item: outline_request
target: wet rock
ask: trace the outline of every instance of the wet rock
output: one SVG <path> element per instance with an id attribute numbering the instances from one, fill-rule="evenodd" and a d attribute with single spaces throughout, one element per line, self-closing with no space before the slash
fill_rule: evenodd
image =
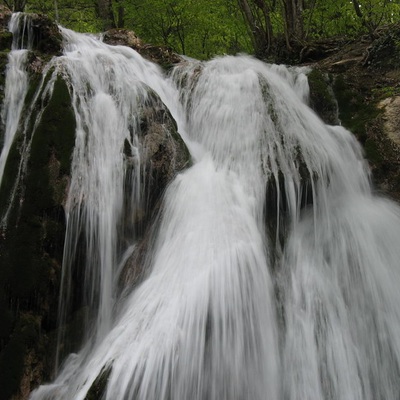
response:
<path id="1" fill-rule="evenodd" d="M 135 50 L 145 58 L 160 65 L 165 68 L 167 68 L 184 60 L 169 48 L 165 46 L 155 46 L 143 43 L 134 32 L 124 29 L 113 29 L 108 31 L 104 35 L 104 42 L 111 45 L 121 45 L 130 47 Z"/>
<path id="2" fill-rule="evenodd" d="M 93 383 L 88 392 L 84 400 L 97 400 L 102 398 L 105 393 L 107 384 L 111 371 L 111 367 L 107 368 L 109 369 L 103 369 L 100 374 Z"/>
<path id="3" fill-rule="evenodd" d="M 71 101 L 65 82 L 60 78 L 55 83 L 53 94 L 44 110 L 38 123 L 33 124 L 38 114 L 36 109 L 26 122 L 28 128 L 27 137 L 33 135 L 27 169 L 16 186 L 15 195 L 11 195 L 15 187 L 16 172 L 19 168 L 24 142 L 22 132 L 18 131 L 7 161 L 3 183 L 0 189 L 0 211 L 9 210 L 7 225 L 2 227 L 0 234 L 0 298 L 5 301 L 0 307 L 0 320 L 7 321 L 0 338 L 0 386 L 5 396 L 27 399 L 26 395 L 44 379 L 49 378 L 53 366 L 51 361 L 54 356 L 49 348 L 48 334 L 56 328 L 59 288 L 66 220 L 63 206 L 65 190 L 59 187 L 70 173 L 70 165 L 75 136 L 75 119 L 72 112 Z M 9 364 L 12 359 L 13 369 Z"/>
<path id="4" fill-rule="evenodd" d="M 136 247 L 128 259 L 120 278 L 121 286 L 131 286 L 140 281 L 147 269 L 145 255 L 154 238 L 150 222 L 157 218 L 162 206 L 162 197 L 168 185 L 178 173 L 191 165 L 191 156 L 177 129 L 176 123 L 169 111 L 157 94 L 150 90 L 146 103 L 142 105 L 140 123 L 139 139 L 141 150 L 140 162 L 141 178 L 141 186 L 144 192 L 143 196 L 146 201 L 142 209 L 125 210 L 125 230 L 134 229 L 137 236 L 141 238 Z M 126 149 L 126 157 L 132 157 Z"/>
<path id="5" fill-rule="evenodd" d="M 332 125 L 339 124 L 338 115 L 338 106 L 332 87 L 328 74 L 323 73 L 317 69 L 313 69 L 308 75 L 308 79 L 310 90 L 310 106 L 320 117 L 325 123 Z"/>
<path id="6" fill-rule="evenodd" d="M 154 92 L 150 92 L 147 102 L 142 108 L 139 139 L 143 148 L 143 166 L 149 173 L 147 180 L 151 188 L 152 193 L 151 197 L 156 198 L 164 191 L 167 185 L 177 173 L 186 167 L 190 164 L 190 155 L 188 150 L 177 129 L 176 123 L 169 111 L 160 99 Z M 154 206 L 154 200 L 149 202 Z"/>
<path id="7" fill-rule="evenodd" d="M 62 36 L 57 25 L 53 20 L 46 16 L 41 14 L 26 14 L 29 22 L 29 28 L 31 29 L 32 39 L 32 49 L 37 51 L 43 54 L 50 55 L 61 55 L 62 51 Z M 26 35 L 30 34 L 29 33 L 27 28 Z"/>

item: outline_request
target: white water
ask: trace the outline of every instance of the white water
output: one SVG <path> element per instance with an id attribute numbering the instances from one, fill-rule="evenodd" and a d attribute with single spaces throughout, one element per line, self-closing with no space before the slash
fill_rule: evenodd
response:
<path id="1" fill-rule="evenodd" d="M 4 133 L 3 146 L 0 155 L 0 187 L 2 180 L 5 166 L 10 149 L 15 137 L 23 108 L 26 94 L 28 89 L 28 75 L 26 69 L 27 57 L 28 53 L 23 43 L 19 43 L 18 39 L 21 35 L 19 31 L 21 26 L 21 13 L 14 13 L 11 17 L 9 25 L 9 30 L 14 34 L 13 39 L 12 50 L 8 56 L 9 61 L 7 66 L 6 75 L 6 82 L 4 92 L 4 98 L 1 113 L 1 118 L 4 129 Z M 23 29 L 25 29 L 26 23 L 22 23 Z"/>
<path id="2" fill-rule="evenodd" d="M 138 137 L 141 110 L 148 101 L 149 87 L 167 101 L 172 97 L 165 92 L 167 86 L 158 67 L 144 60 L 133 50 L 122 47 L 108 47 L 95 38 L 76 34 L 68 30 L 63 30 L 65 42 L 65 55 L 57 61 L 59 70 L 66 75 L 73 88 L 73 104 L 77 123 L 75 148 L 72 163 L 72 176 L 67 203 L 67 230 L 64 256 L 61 301 L 61 324 L 65 321 L 68 312 L 71 282 L 74 265 L 79 264 L 78 243 L 81 238 L 75 232 L 83 232 L 85 243 L 85 269 L 82 274 L 84 281 L 84 303 L 92 307 L 88 319 L 97 319 L 94 332 L 87 328 L 91 343 L 101 340 L 111 327 L 113 310 L 117 297 L 118 265 L 135 238 L 119 236 L 118 226 L 127 216 L 123 214 L 123 204 L 127 167 L 127 161 L 123 154 L 125 143 L 129 143 L 130 153 L 134 155 L 134 173 L 132 177 L 131 212 L 142 207 L 144 188 L 140 186 L 140 158 L 145 156 L 146 149 L 141 149 Z"/>
<path id="3" fill-rule="evenodd" d="M 202 64 L 195 62 L 179 66 L 168 81 L 157 68 L 130 49 L 106 46 L 97 40 L 64 30 L 66 54 L 51 63 L 70 83 L 77 122 L 76 140 L 67 210 L 67 229 L 63 271 L 63 301 L 68 299 L 72 270 L 77 260 L 78 232 L 84 232 L 87 256 L 83 263 L 87 306 L 93 306 L 94 330 L 88 330 L 88 344 L 78 353 L 69 357 L 53 383 L 33 391 L 31 399 L 83 399 L 101 372 L 111 369 L 104 398 L 112 400 L 233 399 L 398 400 L 400 393 L 399 365 L 400 357 L 400 210 L 394 203 L 372 196 L 366 168 L 358 143 L 344 128 L 325 126 L 307 106 L 307 84 L 302 72 L 264 64 L 248 57 L 225 57 Z M 150 268 L 145 280 L 129 294 L 120 299 L 117 290 L 118 264 L 136 239 L 118 237 L 118 225 L 123 216 L 123 195 L 126 170 L 123 153 L 126 139 L 138 159 L 144 155 L 137 137 L 140 108 L 147 97 L 147 85 L 159 94 L 175 117 L 194 158 L 194 166 L 176 177 L 166 192 L 155 239 L 144 262 Z M 138 160 L 132 201 L 138 208 L 143 201 Z M 61 320 L 68 311 L 68 303 L 61 302 Z"/>

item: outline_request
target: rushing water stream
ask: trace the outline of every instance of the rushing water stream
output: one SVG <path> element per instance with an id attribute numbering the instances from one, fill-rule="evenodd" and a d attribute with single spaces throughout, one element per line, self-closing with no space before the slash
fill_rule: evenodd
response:
<path id="1" fill-rule="evenodd" d="M 82 351 L 67 358 L 52 383 L 41 386 L 31 394 L 31 400 L 83 400 L 100 375 L 107 384 L 102 399 L 113 400 L 400 400 L 400 207 L 371 193 L 367 167 L 360 147 L 352 135 L 340 126 L 326 126 L 307 105 L 308 87 L 305 71 L 266 64 L 246 56 L 216 58 L 208 62 L 187 61 L 178 66 L 166 77 L 161 70 L 129 48 L 104 45 L 101 40 L 62 29 L 65 42 L 64 55 L 51 60 L 52 78 L 46 84 L 50 91 L 58 73 L 63 75 L 70 85 L 77 124 L 71 183 L 66 207 L 67 223 L 59 322 L 65 319 L 79 232 L 84 232 L 87 248 L 83 285 L 87 304 L 94 305 Z M 148 98 L 150 89 L 159 95 L 173 115 L 192 156 L 193 165 L 175 177 L 164 195 L 162 212 L 156 220 L 155 236 L 144 261 L 149 270 L 140 284 L 119 294 L 119 266 L 135 243 L 136 236 L 120 238 L 118 227 L 123 215 L 125 173 L 123 150 L 127 142 L 138 160 L 143 154 L 138 139 L 140 105 Z M 7 127 L 0 167 L 2 172 L 21 107 L 16 100 L 26 91 L 20 71 L 22 62 L 14 62 L 11 54 L 7 79 L 21 80 L 17 95 L 7 89 L 3 117 Z M 138 174 L 130 197 L 133 205 L 145 201 Z"/>

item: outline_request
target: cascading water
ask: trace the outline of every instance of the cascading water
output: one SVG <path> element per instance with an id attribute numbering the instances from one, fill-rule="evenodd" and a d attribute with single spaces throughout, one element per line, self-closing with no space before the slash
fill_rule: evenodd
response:
<path id="1" fill-rule="evenodd" d="M 68 298 L 73 265 L 77 260 L 77 250 L 79 237 L 76 232 L 84 231 L 86 246 L 85 254 L 84 289 L 87 304 L 96 309 L 96 335 L 99 339 L 110 329 L 111 317 L 115 299 L 116 268 L 120 260 L 122 240 L 132 242 L 134 238 L 118 238 L 118 224 L 122 218 L 124 191 L 127 170 L 123 155 L 125 144 L 129 143 L 130 151 L 135 157 L 135 173 L 131 201 L 138 206 L 141 201 L 140 174 L 139 168 L 140 148 L 137 135 L 139 128 L 141 106 L 149 95 L 149 87 L 165 98 L 161 74 L 156 66 L 144 60 L 135 52 L 126 48 L 110 48 L 94 38 L 78 35 L 71 31 L 62 30 L 66 42 L 65 56 L 56 62 L 67 76 L 73 89 L 73 104 L 77 122 L 76 141 L 72 164 L 72 176 L 67 204 L 67 229 L 64 262 L 62 293 L 61 299 Z M 62 319 L 67 311 L 68 304 L 62 300 L 61 311 Z"/>
<path id="2" fill-rule="evenodd" d="M 12 15 L 9 25 L 9 29 L 13 34 L 13 39 L 12 50 L 9 54 L 9 61 L 6 74 L 7 74 L 5 90 L 5 95 L 1 115 L 2 122 L 5 128 L 3 147 L 0 156 L 0 186 L 2 180 L 6 161 L 17 130 L 23 107 L 25 98 L 28 88 L 28 75 L 26 69 L 27 55 L 28 53 L 23 42 L 18 40 L 21 35 L 19 31 L 21 26 L 21 13 L 16 13 Z M 23 30 L 26 29 L 26 19 L 22 25 Z M 29 33 L 27 36 L 30 37 Z"/>
<path id="3" fill-rule="evenodd" d="M 217 58 L 206 63 L 186 62 L 176 67 L 169 78 L 131 49 L 107 46 L 97 39 L 64 30 L 65 54 L 52 60 L 48 92 L 59 73 L 67 80 L 71 91 L 77 126 L 67 207 L 67 223 L 60 311 L 61 325 L 67 314 L 74 266 L 79 260 L 78 241 L 84 236 L 85 250 L 81 267 L 87 306 L 93 308 L 88 322 L 86 343 L 80 352 L 67 358 L 53 383 L 37 388 L 30 399 L 84 399 L 95 385 L 101 399 L 182 400 L 190 399 L 355 400 L 398 400 L 400 395 L 400 265 L 400 209 L 394 204 L 371 194 L 368 173 L 359 145 L 346 129 L 326 125 L 306 106 L 308 86 L 303 70 L 268 65 L 245 56 Z M 148 271 L 139 285 L 118 294 L 119 267 L 135 247 L 136 235 L 122 235 L 119 226 L 126 217 L 124 207 L 127 173 L 124 150 L 128 143 L 135 165 L 130 188 L 131 213 L 145 201 L 139 161 L 145 151 L 139 140 L 141 107 L 155 91 L 173 114 L 193 157 L 194 165 L 176 177 L 167 189 L 144 263 Z"/>

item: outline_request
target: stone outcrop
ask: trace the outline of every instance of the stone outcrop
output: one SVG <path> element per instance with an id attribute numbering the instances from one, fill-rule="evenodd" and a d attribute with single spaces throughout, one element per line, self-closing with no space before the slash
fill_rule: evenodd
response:
<path id="1" fill-rule="evenodd" d="M 376 190 L 396 200 L 400 200 L 400 173 L 399 169 L 400 155 L 399 127 L 400 63 L 400 25 L 396 25 L 379 30 L 375 39 L 366 36 L 354 41 L 343 42 L 333 53 L 310 65 L 315 69 L 310 75 L 311 105 L 326 123 L 334 123 L 335 103 L 337 101 L 337 115 L 340 123 L 354 134 L 363 146 L 365 156 L 370 165 L 373 180 Z"/>
<path id="2" fill-rule="evenodd" d="M 32 102 L 42 76 L 43 68 L 49 59 L 62 53 L 62 38 L 57 26 L 44 16 L 32 15 L 30 23 L 33 31 L 33 46 L 28 57 L 28 72 L 30 76 L 30 85 L 25 103 L 24 122 L 28 128 L 25 132 L 21 123 L 7 160 L 4 177 L 0 191 L 0 217 L 9 209 L 7 224 L 0 229 L 0 400 L 26 400 L 31 390 L 50 378 L 54 368 L 55 345 L 57 336 L 57 314 L 66 223 L 65 204 L 70 179 L 71 159 L 75 141 L 75 118 L 71 102 L 70 89 L 62 76 L 57 77 L 52 94 L 42 105 L 36 105 L 32 113 L 27 113 L 27 108 Z M 134 215 L 134 221 L 127 215 L 126 224 L 133 223 L 144 238 L 142 242 L 146 244 L 147 226 L 160 205 L 163 192 L 176 173 L 189 165 L 190 155 L 177 130 L 176 124 L 168 110 L 156 94 L 150 91 L 147 102 L 142 105 L 139 140 L 143 150 L 141 167 L 149 201 L 147 208 Z M 11 49 L 12 38 L 6 29 L 11 13 L 3 11 L 0 15 L 0 97 L 4 96 L 5 71 L 8 53 Z M 21 176 L 16 186 L 15 181 L 21 162 L 22 153 L 27 149 L 24 134 L 31 142 L 26 170 Z M 74 333 L 85 310 L 75 310 L 66 329 Z M 131 34 L 127 34 L 132 44 L 141 42 Z M 127 163 L 132 155 L 126 153 Z M 0 148 L 3 141 L 0 133 Z M 39 115 L 40 121 L 34 122 Z M 80 334 L 76 334 L 78 343 Z"/>

